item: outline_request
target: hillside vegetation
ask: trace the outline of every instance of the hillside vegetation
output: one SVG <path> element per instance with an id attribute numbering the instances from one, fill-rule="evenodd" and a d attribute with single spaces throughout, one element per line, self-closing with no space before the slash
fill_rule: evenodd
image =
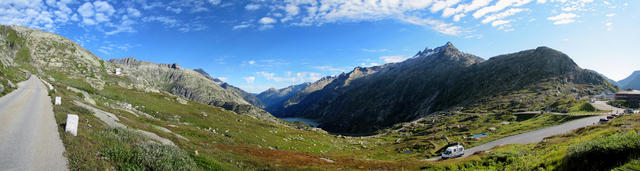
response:
<path id="1" fill-rule="evenodd" d="M 598 77 L 583 73 L 568 72 L 574 81 L 554 78 L 547 82 L 537 83 L 524 89 L 519 89 L 487 99 L 468 101 L 462 100 L 464 107 L 446 107 L 429 115 L 416 115 L 414 120 L 408 118 L 390 121 L 387 128 L 378 128 L 375 136 L 355 137 L 330 134 L 319 128 L 313 128 L 300 122 L 292 123 L 281 121 L 249 103 L 240 93 L 220 86 L 217 82 L 196 71 L 181 68 L 176 64 L 159 64 L 131 59 L 125 59 L 106 62 L 68 39 L 49 33 L 17 26 L 2 26 L 0 30 L 1 55 L 0 82 L 4 86 L 10 81 L 17 83 L 32 74 L 52 84 L 55 90 L 49 92 L 52 99 L 57 96 L 62 97 L 62 105 L 54 106 L 55 117 L 71 170 L 345 170 L 416 170 L 420 169 L 465 170 L 490 169 L 525 170 L 574 168 L 583 164 L 578 161 L 594 161 L 592 156 L 605 155 L 618 162 L 598 164 L 586 169 L 635 168 L 634 163 L 638 163 L 636 136 L 640 122 L 639 116 L 624 116 L 606 124 L 593 126 L 565 135 L 553 137 L 537 144 L 503 146 L 488 153 L 461 159 L 430 162 L 424 159 L 439 155 L 450 143 L 463 143 L 467 148 L 504 137 L 570 121 L 584 116 L 557 115 L 551 114 L 513 115 L 514 111 L 547 108 L 551 110 L 586 110 L 582 96 L 607 88 L 607 85 L 586 85 L 576 80 L 599 81 Z M 330 88 L 340 89 L 365 83 L 358 81 L 385 72 L 400 72 L 398 66 L 386 65 L 369 68 L 358 68 L 353 72 L 312 84 L 290 97 L 284 104 L 312 104 L 299 99 L 326 98 L 318 93 Z M 76 114 L 80 117 L 77 137 L 65 132 L 67 114 Z M 123 75 L 113 75 L 114 68 L 123 68 Z M 416 109 L 407 105 L 397 111 L 408 111 Z M 481 138 L 468 138 L 481 133 L 488 135 Z M 476 66 L 471 62 L 464 62 L 461 66 Z M 609 151 L 618 147 L 627 151 Z M 365 125 L 369 120 L 362 120 L 359 125 Z M 377 75 L 376 79 L 391 79 Z M 477 97 L 465 93 L 464 97 Z M 435 60 L 416 58 L 415 60 Z M 524 100 L 516 102 L 516 97 Z M 416 87 L 404 87 L 408 90 Z"/>

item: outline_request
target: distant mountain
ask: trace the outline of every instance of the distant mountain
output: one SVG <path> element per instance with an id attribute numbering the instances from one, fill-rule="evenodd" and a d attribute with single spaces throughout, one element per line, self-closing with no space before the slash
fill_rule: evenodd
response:
<path id="1" fill-rule="evenodd" d="M 604 75 L 594 70 L 588 70 L 590 71 L 598 74 L 609 81 L 610 83 L 619 88 L 622 88 L 622 85 L 616 81 L 607 77 Z"/>
<path id="2" fill-rule="evenodd" d="M 406 61 L 367 68 L 357 67 L 352 72 L 340 75 L 320 90 L 314 91 L 298 102 L 274 113 L 276 115 L 284 115 L 294 117 L 302 117 L 318 121 L 323 129 L 331 132 L 347 134 L 369 134 L 397 123 L 408 121 L 440 111 L 455 107 L 474 106 L 488 110 L 500 109 L 505 105 L 515 105 L 511 108 L 531 108 L 540 109 L 550 105 L 543 96 L 562 96 L 570 93 L 587 94 L 608 89 L 614 89 L 612 85 L 598 74 L 579 68 L 568 56 L 558 51 L 545 47 L 495 57 L 485 61 L 477 56 L 461 52 L 449 42 L 445 45 L 434 49 L 425 49 Z M 538 95 L 534 94 L 529 97 L 521 97 L 529 90 L 539 91 Z M 575 84 L 588 84 L 585 89 Z"/>
<path id="3" fill-rule="evenodd" d="M 270 112 L 273 113 L 273 109 L 278 108 L 278 107 L 283 105 L 284 101 L 288 99 L 292 96 L 308 87 L 308 86 L 312 84 L 307 82 L 306 83 L 298 84 L 299 85 L 294 85 L 280 89 L 271 88 L 255 96 L 259 99 L 265 104 L 265 109 Z"/>
<path id="4" fill-rule="evenodd" d="M 133 58 L 125 58 L 121 59 L 112 59 L 108 61 L 122 68 L 125 75 L 130 77 L 134 83 L 133 87 L 148 89 L 150 91 L 165 91 L 178 96 L 194 101 L 209 105 L 221 107 L 225 109 L 233 111 L 237 113 L 246 114 L 264 120 L 274 120 L 273 116 L 267 112 L 251 104 L 245 100 L 243 95 L 248 95 L 248 93 L 224 83 L 218 85 L 219 81 L 197 71 L 182 68 L 175 64 L 158 64 L 150 62 L 137 60 Z"/>
<path id="5" fill-rule="evenodd" d="M 277 90 L 278 89 L 270 89 L 263 92 L 258 95 L 258 97 L 267 104 L 266 110 L 273 114 L 274 116 L 279 117 L 289 117 L 290 115 L 286 113 L 286 109 L 293 105 L 297 104 L 304 99 L 310 94 L 316 91 L 321 90 L 328 84 L 332 82 L 336 77 L 332 76 L 328 76 L 323 78 L 313 83 L 304 83 L 299 85 L 289 86 L 289 87 Z"/>
<path id="6" fill-rule="evenodd" d="M 199 68 L 193 70 L 201 74 L 221 87 L 227 90 L 232 91 L 239 95 L 246 101 L 255 106 L 259 108 L 264 108 L 266 107 L 264 103 L 254 95 L 243 90 L 237 87 L 231 85 L 217 78 L 214 78 L 207 73 L 204 69 Z"/>
<path id="7" fill-rule="evenodd" d="M 635 71 L 628 77 L 624 79 L 619 81 L 620 84 L 622 89 L 627 89 L 632 88 L 638 90 L 640 90 L 640 71 Z"/>

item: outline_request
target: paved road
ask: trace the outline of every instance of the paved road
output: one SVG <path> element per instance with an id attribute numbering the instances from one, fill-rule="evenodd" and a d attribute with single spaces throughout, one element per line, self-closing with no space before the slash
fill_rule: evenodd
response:
<path id="1" fill-rule="evenodd" d="M 595 116 L 571 121 L 558 125 L 545 128 L 538 130 L 520 134 L 507 137 L 500 139 L 478 146 L 465 150 L 465 154 L 463 157 L 469 156 L 478 151 L 482 151 L 489 150 L 494 147 L 501 145 L 512 144 L 522 144 L 535 143 L 541 141 L 543 138 L 548 137 L 555 135 L 567 133 L 573 130 L 597 123 L 602 116 Z"/>
<path id="2" fill-rule="evenodd" d="M 465 154 L 461 158 L 467 157 L 479 151 L 484 151 L 489 150 L 497 146 L 509 144 L 522 144 L 535 143 L 540 142 L 543 138 L 548 137 L 555 135 L 567 133 L 576 129 L 592 125 L 599 122 L 599 120 L 603 116 L 592 116 L 594 117 L 589 117 L 571 121 L 562 124 L 541 129 L 534 131 L 529 132 L 511 136 L 496 140 L 474 147 L 465 150 Z M 426 161 L 436 161 L 442 159 L 439 157 L 431 158 Z"/>
<path id="3" fill-rule="evenodd" d="M 619 108 L 611 106 L 607 104 L 607 101 L 597 101 L 593 103 L 591 103 L 596 109 L 601 110 L 609 111 L 610 110 L 614 113 L 624 113 L 624 109 Z"/>
<path id="4" fill-rule="evenodd" d="M 67 170 L 67 159 L 63 156 L 64 148 L 60 138 L 54 117 L 52 105 L 45 86 L 37 77 L 33 76 L 28 80 L 18 84 L 19 88 L 10 93 L 0 98 L 0 170 L 14 170 L 18 171 L 27 170 L 52 170 L 56 171 L 63 170 Z"/>

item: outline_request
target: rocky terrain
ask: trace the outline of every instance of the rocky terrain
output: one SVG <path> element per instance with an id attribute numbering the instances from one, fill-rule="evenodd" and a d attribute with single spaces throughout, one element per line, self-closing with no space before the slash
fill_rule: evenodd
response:
<path id="1" fill-rule="evenodd" d="M 238 113 L 251 115 L 260 119 L 275 121 L 275 118 L 267 112 L 257 107 L 252 105 L 244 99 L 242 95 L 238 93 L 239 89 L 230 86 L 223 83 L 219 85 L 213 80 L 206 77 L 202 74 L 193 70 L 181 68 L 176 64 L 156 64 L 151 62 L 141 61 L 131 58 L 126 58 L 122 59 L 111 59 L 109 62 L 121 68 L 124 75 L 133 81 L 131 85 L 123 85 L 126 87 L 133 87 L 153 92 L 165 91 L 183 98 L 209 105 L 221 107 Z M 221 85 L 226 85 L 224 89 Z"/>
<path id="2" fill-rule="evenodd" d="M 254 95 L 243 90 L 239 88 L 229 84 L 217 78 L 214 78 L 207 73 L 207 72 L 200 68 L 196 69 L 193 70 L 201 74 L 221 87 L 229 91 L 231 91 L 237 94 L 243 98 L 246 101 L 255 106 L 259 108 L 264 108 L 266 107 L 265 103 L 264 105 L 260 99 L 259 99 Z"/>
<path id="3" fill-rule="evenodd" d="M 308 118 L 318 120 L 321 128 L 331 132 L 347 134 L 370 134 L 397 123 L 410 121 L 439 111 L 463 109 L 472 106 L 478 112 L 505 109 L 519 109 L 526 110 L 555 109 L 553 100 L 546 98 L 550 94 L 555 100 L 572 94 L 573 98 L 594 94 L 601 91 L 615 89 L 612 85 L 599 75 L 593 72 L 579 68 L 568 56 L 558 51 L 545 47 L 494 57 L 489 60 L 461 52 L 450 43 L 445 45 L 434 49 L 426 49 L 418 53 L 414 57 L 402 62 L 367 68 L 355 68 L 352 72 L 341 75 L 323 88 L 310 94 L 297 103 L 275 113 L 279 115 Z M 532 95 L 529 91 L 539 93 Z"/>

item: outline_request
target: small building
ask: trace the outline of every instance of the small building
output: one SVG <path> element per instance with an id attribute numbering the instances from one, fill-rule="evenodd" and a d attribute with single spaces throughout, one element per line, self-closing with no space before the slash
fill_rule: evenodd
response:
<path id="1" fill-rule="evenodd" d="M 121 75 L 121 69 L 120 68 L 116 68 L 115 71 L 115 75 Z"/>
<path id="2" fill-rule="evenodd" d="M 618 100 L 623 100 L 627 102 L 632 106 L 630 107 L 637 107 L 640 103 L 640 91 L 638 90 L 632 90 L 628 91 L 625 91 L 619 92 L 615 94 L 615 99 Z"/>

